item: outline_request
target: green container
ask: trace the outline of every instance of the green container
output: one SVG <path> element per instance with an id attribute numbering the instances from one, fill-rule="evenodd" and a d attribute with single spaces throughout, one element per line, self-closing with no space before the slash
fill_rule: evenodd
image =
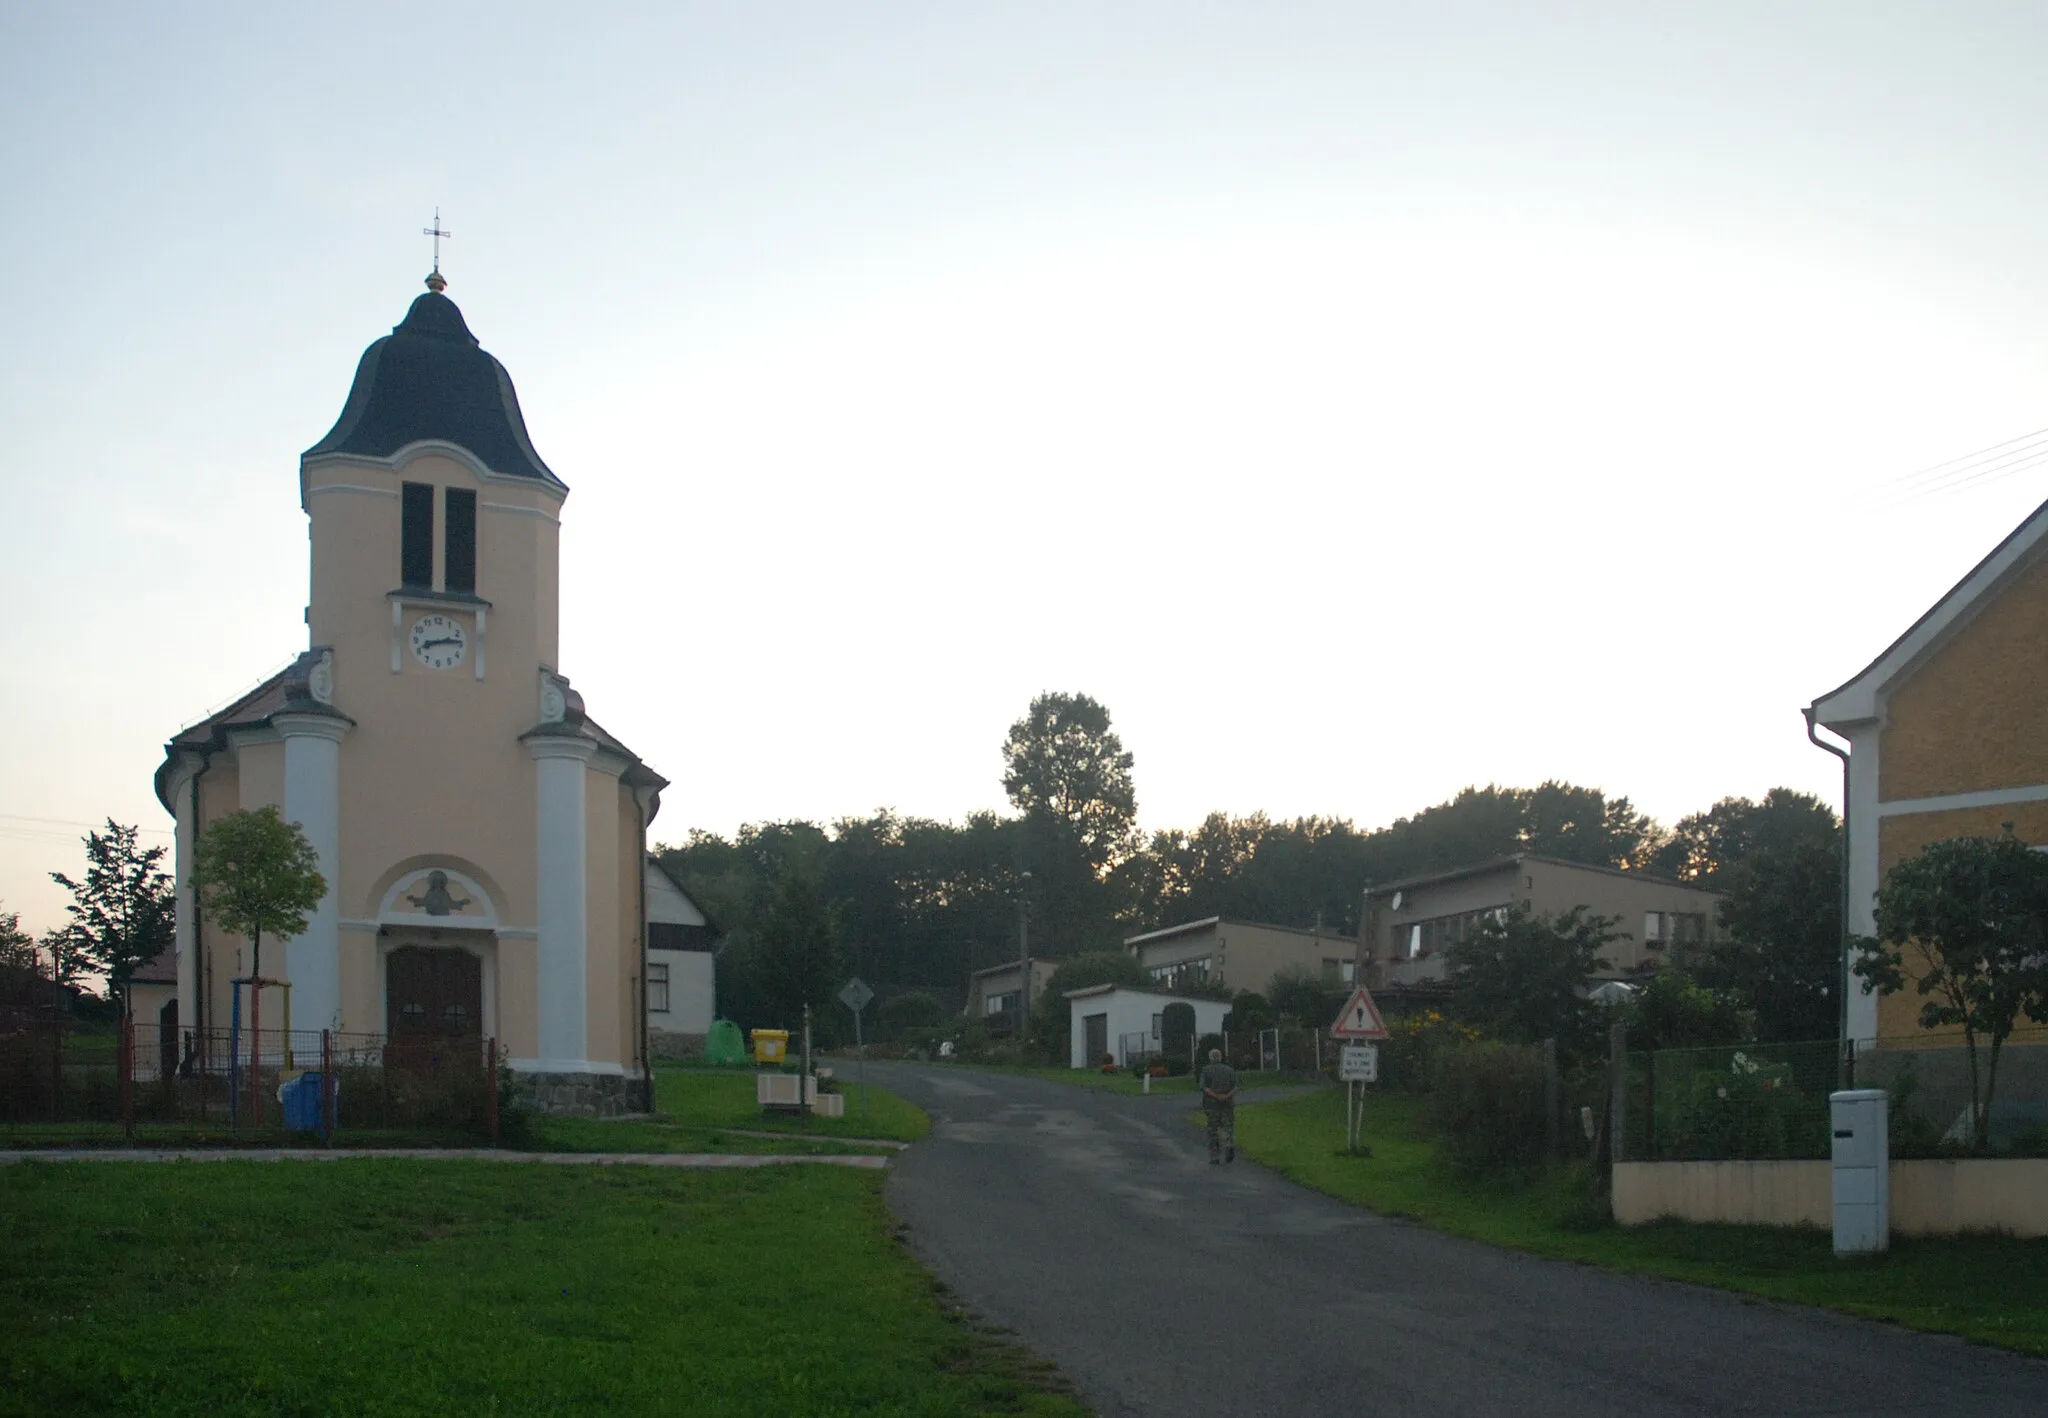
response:
<path id="1" fill-rule="evenodd" d="M 748 1061 L 744 1039 L 738 1025 L 732 1021 L 721 1019 L 715 1021 L 707 1037 L 706 1046 L 706 1062 L 711 1065 L 735 1067 L 744 1066 Z"/>

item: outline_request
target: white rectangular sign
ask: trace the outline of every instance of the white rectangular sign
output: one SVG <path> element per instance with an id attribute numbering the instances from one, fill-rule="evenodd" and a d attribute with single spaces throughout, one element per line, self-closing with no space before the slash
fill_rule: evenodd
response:
<path id="1" fill-rule="evenodd" d="M 1378 1076 L 1378 1047 L 1374 1044 L 1344 1045 L 1341 1051 L 1339 1066 L 1340 1081 L 1376 1083 Z"/>

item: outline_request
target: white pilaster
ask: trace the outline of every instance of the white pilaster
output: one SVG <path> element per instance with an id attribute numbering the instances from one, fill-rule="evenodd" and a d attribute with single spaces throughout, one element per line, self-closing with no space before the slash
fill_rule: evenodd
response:
<path id="1" fill-rule="evenodd" d="M 537 854 L 536 909 L 538 972 L 538 1057 L 530 1066 L 542 1072 L 588 1072 L 588 1060 L 586 768 L 598 746 L 591 740 L 565 735 L 540 735 L 525 740 L 536 765 Z"/>
<path id="2" fill-rule="evenodd" d="M 295 1030 L 339 1029 L 340 977 L 339 920 L 336 894 L 339 866 L 339 742 L 352 727 L 347 720 L 331 715 L 286 713 L 275 716 L 271 722 L 285 742 L 284 817 L 298 824 L 315 852 L 328 890 L 310 917 L 304 933 L 285 942 L 286 974 L 292 983 L 292 1023 Z"/>
<path id="3" fill-rule="evenodd" d="M 188 760 L 170 777 L 169 796 L 174 806 L 175 955 L 177 979 L 176 988 L 181 1032 L 197 1024 L 199 992 L 196 922 L 191 883 L 196 826 L 192 800 L 192 782 L 198 767 Z"/>
<path id="4" fill-rule="evenodd" d="M 1875 935 L 1874 905 L 1879 882 L 1880 841 L 1879 792 L 1879 744 L 1881 724 L 1872 720 L 1844 734 L 1850 744 L 1845 820 L 1848 832 L 1848 929 L 1853 936 Z M 1845 1033 L 1860 1049 L 1874 1044 L 1878 1031 L 1878 996 L 1852 974 L 1846 980 L 1847 998 Z"/>

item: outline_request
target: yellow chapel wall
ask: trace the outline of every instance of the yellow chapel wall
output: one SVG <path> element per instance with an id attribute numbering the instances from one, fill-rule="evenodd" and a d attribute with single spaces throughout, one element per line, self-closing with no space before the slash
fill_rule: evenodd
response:
<path id="1" fill-rule="evenodd" d="M 640 1056 L 640 1026 L 644 1013 L 644 991 L 642 937 L 645 906 L 641 870 L 646 846 L 640 807 L 633 791 L 621 783 L 616 794 L 619 841 L 617 860 L 618 940 L 621 959 L 621 977 L 624 987 L 618 995 L 618 1027 L 623 1044 L 622 1059 L 630 1068 L 645 1061 Z"/>

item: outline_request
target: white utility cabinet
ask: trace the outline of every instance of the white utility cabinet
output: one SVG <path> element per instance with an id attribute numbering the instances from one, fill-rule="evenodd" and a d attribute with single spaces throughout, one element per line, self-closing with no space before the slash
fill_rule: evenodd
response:
<path id="1" fill-rule="evenodd" d="M 1875 1253 L 1889 1249 L 1889 1192 L 1888 1095 L 1883 1089 L 1841 1090 L 1830 1095 L 1832 1150 L 1833 1249 L 1836 1255 Z"/>

